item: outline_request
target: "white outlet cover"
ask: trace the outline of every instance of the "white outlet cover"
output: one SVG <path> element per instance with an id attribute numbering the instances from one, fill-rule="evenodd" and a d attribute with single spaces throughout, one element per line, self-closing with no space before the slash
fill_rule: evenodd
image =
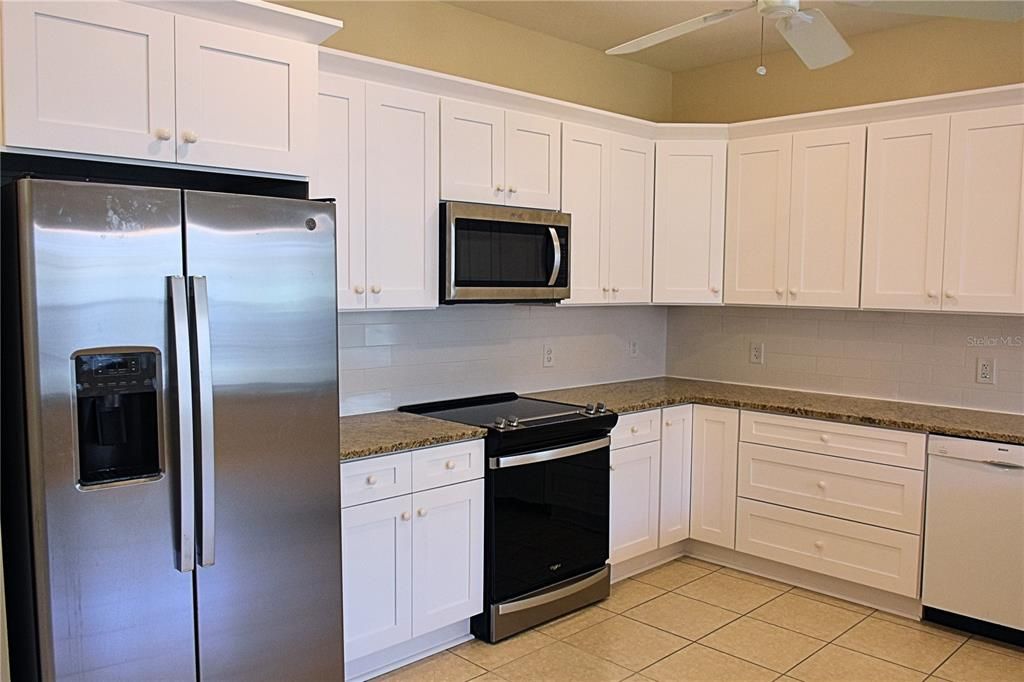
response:
<path id="1" fill-rule="evenodd" d="M 995 384 L 995 374 L 994 359 L 988 358 L 982 358 L 978 357 L 976 361 L 976 383 L 983 384 Z"/>
<path id="2" fill-rule="evenodd" d="M 629 357 L 634 358 L 639 357 L 639 342 L 635 339 L 629 341 L 628 346 L 628 351 Z"/>
<path id="3" fill-rule="evenodd" d="M 749 362 L 753 364 L 764 365 L 764 349 L 765 345 L 763 341 L 753 341 L 750 343 L 749 356 Z"/>
<path id="4" fill-rule="evenodd" d="M 543 345 L 543 351 L 542 366 L 546 368 L 555 367 L 555 359 L 552 345 L 548 343 Z"/>

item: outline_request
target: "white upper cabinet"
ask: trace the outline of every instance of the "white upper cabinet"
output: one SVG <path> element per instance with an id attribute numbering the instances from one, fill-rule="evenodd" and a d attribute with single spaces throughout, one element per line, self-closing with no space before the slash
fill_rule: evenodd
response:
<path id="1" fill-rule="evenodd" d="M 947 163 L 949 139 L 949 115 L 875 123 L 868 127 L 867 162 L 865 190 L 861 305 L 865 308 L 914 310 L 939 310 L 946 210 Z"/>
<path id="2" fill-rule="evenodd" d="M 1007 107 L 953 114 L 951 118 L 942 303 L 942 310 L 1000 313 L 1024 313 L 1024 106 Z"/>
<path id="3" fill-rule="evenodd" d="M 567 123 L 563 127 L 562 210 L 571 214 L 570 242 L 571 268 L 570 274 L 571 298 L 567 303 L 582 304 L 604 303 L 607 299 L 607 247 L 610 206 L 609 175 L 610 171 L 611 135 L 606 131 Z"/>
<path id="4" fill-rule="evenodd" d="M 338 309 L 358 309 L 366 307 L 366 214 L 365 171 L 366 165 L 365 82 L 332 74 L 321 73 L 318 101 L 318 125 L 319 139 L 314 170 L 310 178 L 310 197 L 315 198 L 332 198 L 336 200 L 336 240 Z"/>
<path id="5" fill-rule="evenodd" d="M 175 20 L 175 83 L 178 138 L 177 160 L 184 163 L 250 169 L 297 175 L 310 175 L 316 134 L 317 47 L 313 45 L 179 15 Z"/>
<path id="6" fill-rule="evenodd" d="M 725 269 L 724 299 L 726 303 L 784 305 L 786 301 L 788 270 L 788 244 L 790 213 L 790 186 L 792 163 L 792 134 L 744 139 L 729 143 L 727 183 Z"/>
<path id="7" fill-rule="evenodd" d="M 366 308 L 411 308 L 436 307 L 438 299 L 438 239 L 439 211 L 438 180 L 438 97 L 425 93 L 371 83 L 366 85 L 366 147 L 371 150 L 366 159 Z"/>
<path id="8" fill-rule="evenodd" d="M 608 249 L 608 286 L 611 290 L 610 303 L 647 303 L 651 302 L 653 234 L 655 145 L 653 141 L 614 133 L 611 139 L 610 205 Z"/>
<path id="9" fill-rule="evenodd" d="M 448 200 L 550 209 L 558 209 L 560 204 L 561 124 L 556 120 L 458 100 L 441 99 L 441 197 Z"/>
<path id="10" fill-rule="evenodd" d="M 726 166 L 726 142 L 722 140 L 696 140 L 692 141 L 657 141 L 655 178 L 653 302 L 657 304 L 696 303 L 713 304 L 722 302 L 725 214 Z"/>
<path id="11" fill-rule="evenodd" d="M 862 215 L 864 184 L 865 130 L 864 125 L 798 133 L 793 136 L 793 146 L 788 271 L 788 301 L 790 305 L 857 308 L 859 303 L 861 255 Z"/>
<path id="12" fill-rule="evenodd" d="M 174 14 L 136 5 L 104 2 L 80 3 L 3 2 L 2 7 L 4 112 L 4 141 L 9 146 L 50 149 L 175 162 Z"/>

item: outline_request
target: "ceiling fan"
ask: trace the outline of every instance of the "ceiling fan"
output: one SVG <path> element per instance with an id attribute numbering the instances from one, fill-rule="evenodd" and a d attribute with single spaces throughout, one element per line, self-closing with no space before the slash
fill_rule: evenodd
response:
<path id="1" fill-rule="evenodd" d="M 853 51 L 823 12 L 818 9 L 800 10 L 799 0 L 753 0 L 745 6 L 712 12 L 659 30 L 606 50 L 608 55 L 619 55 L 637 52 L 686 34 L 718 23 L 754 8 L 763 19 L 775 19 L 777 30 L 809 69 L 818 69 L 838 62 L 852 55 Z M 1024 3 L 1017 0 L 886 0 L 882 1 L 864 0 L 840 0 L 843 4 L 877 10 L 924 15 L 1014 21 L 1024 17 Z M 763 65 L 757 69 L 759 74 L 764 75 L 765 71 Z"/>

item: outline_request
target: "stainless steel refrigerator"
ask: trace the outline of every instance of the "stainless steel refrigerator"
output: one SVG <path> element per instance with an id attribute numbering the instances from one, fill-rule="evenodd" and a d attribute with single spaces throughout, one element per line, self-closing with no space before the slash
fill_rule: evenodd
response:
<path id="1" fill-rule="evenodd" d="M 45 680 L 341 680 L 343 676 L 341 596 L 334 206 L 329 203 L 160 188 L 24 179 L 5 197 L 17 232 L 17 259 L 5 263 L 5 333 L 16 337 L 6 348 L 20 357 L 21 375 L 4 368 L 5 431 L 19 427 L 21 439 L 4 436 L 5 566 L 13 576 L 24 557 L 31 596 L 8 586 L 8 596 L 31 613 L 37 672 Z M 18 542 L 18 531 L 6 527 L 19 503 L 26 509 L 27 558 L 6 546 Z M 9 413 L 14 395 L 20 405 L 15 420 Z"/>

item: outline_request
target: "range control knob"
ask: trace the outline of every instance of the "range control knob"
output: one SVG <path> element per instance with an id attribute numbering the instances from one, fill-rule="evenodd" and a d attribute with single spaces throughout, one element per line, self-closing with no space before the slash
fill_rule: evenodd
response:
<path id="1" fill-rule="evenodd" d="M 517 427 L 519 424 L 519 419 L 516 415 L 511 415 L 507 417 L 508 425 L 511 427 Z"/>
<path id="2" fill-rule="evenodd" d="M 596 408 L 594 404 L 590 403 L 588 403 L 585 408 L 585 413 L 589 415 L 592 415 L 596 413 Z"/>
<path id="3" fill-rule="evenodd" d="M 603 413 L 607 412 L 607 408 L 605 403 L 601 402 L 597 402 L 596 409 L 598 413 Z"/>
<path id="4" fill-rule="evenodd" d="M 504 428 L 506 425 L 506 419 L 503 417 L 497 417 L 494 422 L 495 426 L 500 429 Z"/>

